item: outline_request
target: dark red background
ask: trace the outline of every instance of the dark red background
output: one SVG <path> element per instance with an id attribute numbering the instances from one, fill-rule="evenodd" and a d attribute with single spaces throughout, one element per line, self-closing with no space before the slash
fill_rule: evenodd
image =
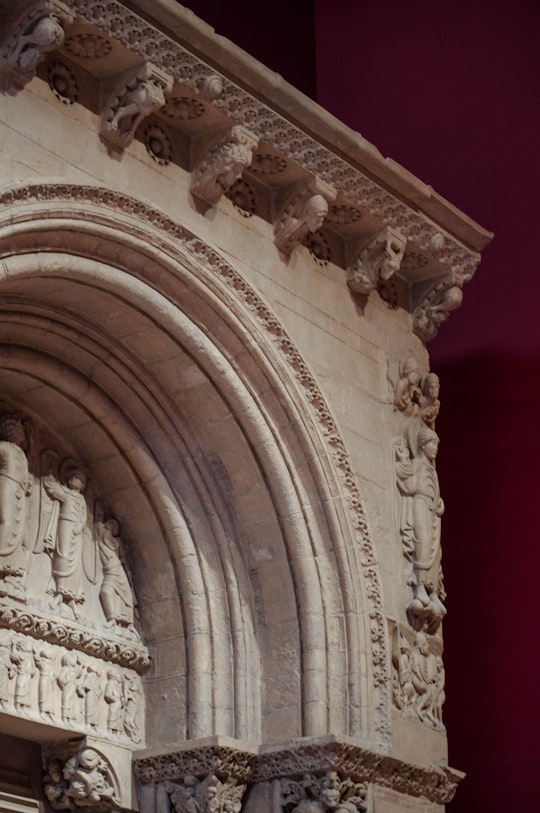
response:
<path id="1" fill-rule="evenodd" d="M 540 769 L 540 637 L 538 633 L 540 561 L 538 471 L 540 459 L 540 313 L 537 191 L 540 185 L 539 135 L 540 123 L 540 5 L 537 0 L 378 0 L 280 0 L 260 6 L 243 0 L 191 0 L 191 9 L 306 93 L 487 228 L 497 233 L 472 283 L 466 288 L 463 308 L 452 316 L 430 347 L 432 366 L 442 381 L 442 408 L 437 427 L 441 440 L 438 468 L 447 509 L 444 524 L 444 562 L 449 612 L 444 624 L 448 699 L 444 710 L 450 745 L 450 764 L 468 773 L 448 811 L 455 813 L 535 811 L 540 809 L 537 774 Z"/>

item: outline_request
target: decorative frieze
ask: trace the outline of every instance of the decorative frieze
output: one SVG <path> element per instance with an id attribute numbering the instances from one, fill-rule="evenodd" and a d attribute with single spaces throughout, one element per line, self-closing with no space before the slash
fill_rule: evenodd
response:
<path id="1" fill-rule="evenodd" d="M 117 149 L 125 149 L 132 142 L 138 127 L 144 119 L 165 105 L 166 97 L 170 94 L 173 84 L 172 78 L 161 69 L 149 62 L 145 62 L 143 65 L 123 76 L 110 96 L 102 115 L 100 135 L 103 139 Z"/>
<path id="2" fill-rule="evenodd" d="M 348 269 L 347 283 L 352 291 L 365 297 L 373 290 L 377 288 L 380 281 L 387 281 L 398 271 L 405 252 L 406 240 L 397 230 L 387 226 L 366 245 Z"/>
<path id="3" fill-rule="evenodd" d="M 66 28 L 73 22 L 74 16 L 68 5 L 56 0 L 39 0 L 16 25 L 6 40 L 0 52 L 0 74 L 4 88 L 10 92 L 15 92 L 23 88 L 34 76 L 38 66 L 49 52 L 60 46 L 64 42 Z"/>
<path id="4" fill-rule="evenodd" d="M 240 177 L 245 168 L 251 163 L 254 152 L 258 144 L 258 139 L 243 127 L 234 126 L 228 138 L 213 148 L 193 172 L 191 179 L 191 194 L 213 207 L 223 194 L 227 192 Z"/>

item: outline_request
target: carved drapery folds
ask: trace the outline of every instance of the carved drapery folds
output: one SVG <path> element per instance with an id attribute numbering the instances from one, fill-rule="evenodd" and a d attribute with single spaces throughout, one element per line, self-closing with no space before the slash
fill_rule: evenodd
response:
<path id="1" fill-rule="evenodd" d="M 172 89 L 173 81 L 169 75 L 152 63 L 147 62 L 121 78 L 110 96 L 102 115 L 100 132 L 102 139 L 118 150 L 123 150 L 132 143 L 136 130 L 144 118 L 155 112 L 163 106 Z"/>
<path id="2" fill-rule="evenodd" d="M 98 732 L 122 741 L 137 743 L 142 740 L 142 687 L 139 675 L 150 662 L 134 623 L 134 598 L 124 561 L 118 521 L 107 514 L 82 463 L 50 447 L 48 431 L 16 411 L 4 408 L 0 413 L 0 653 L 0 706 L 26 717 L 81 731 Z"/>
<path id="3" fill-rule="evenodd" d="M 279 250 L 288 257 L 296 247 L 301 244 L 308 234 L 318 231 L 322 226 L 328 213 L 329 203 L 336 198 L 335 189 L 317 179 L 312 185 L 298 193 L 288 205 L 282 215 L 275 224 L 274 231 L 274 241 Z"/>
<path id="4" fill-rule="evenodd" d="M 358 294 L 366 296 L 373 290 L 377 288 L 381 281 L 388 281 L 393 275 L 399 271 L 406 247 L 406 239 L 394 228 L 386 226 L 381 232 L 371 239 L 348 269 L 347 276 L 347 282 L 351 290 Z"/>
<path id="5" fill-rule="evenodd" d="M 339 813 L 356 813 L 369 810 L 366 799 L 368 788 L 367 782 L 355 782 L 348 778 L 343 779 L 336 771 L 329 771 L 320 778 L 307 773 L 301 780 L 281 779 L 281 800 L 283 813 L 325 813 L 330 810 Z"/>
<path id="6" fill-rule="evenodd" d="M 29 11 L 17 24 L 6 41 L 0 52 L 0 76 L 4 89 L 14 92 L 23 88 L 34 76 L 38 66 L 49 52 L 60 46 L 64 42 L 66 28 L 73 22 L 74 16 L 71 10 L 59 0 L 42 0 Z"/>
<path id="7" fill-rule="evenodd" d="M 258 139 L 245 128 L 237 125 L 233 127 L 228 138 L 213 148 L 193 172 L 191 179 L 191 193 L 211 206 L 215 205 L 219 200 L 241 176 L 244 169 L 251 164 L 254 152 L 258 144 Z"/>
<path id="8" fill-rule="evenodd" d="M 114 771 L 108 759 L 96 749 L 84 744 L 71 756 L 49 754 L 45 762 L 45 770 L 43 781 L 44 794 L 53 810 L 91 810 L 95 813 L 104 813 L 120 807 L 118 784 Z"/>
<path id="9" fill-rule="evenodd" d="M 424 630 L 432 634 L 436 632 L 446 612 L 442 599 L 441 549 L 440 542 L 440 519 L 444 511 L 435 464 L 439 440 L 435 432 L 427 427 L 417 428 L 413 423 L 409 427 L 408 438 L 396 440 L 395 449 L 396 480 L 400 496 L 399 529 L 405 558 L 408 564 L 406 576 L 414 596 L 406 609 L 411 623 L 418 630 Z"/>

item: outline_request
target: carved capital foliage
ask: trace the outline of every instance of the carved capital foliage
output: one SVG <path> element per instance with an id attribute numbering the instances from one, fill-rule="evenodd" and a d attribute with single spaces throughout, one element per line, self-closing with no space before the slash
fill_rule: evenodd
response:
<path id="1" fill-rule="evenodd" d="M 0 51 L 0 77 L 3 81 L 3 87 L 10 92 L 15 92 L 23 88 L 34 77 L 37 67 L 49 52 L 63 44 L 65 36 L 65 29 L 73 22 L 74 14 L 66 5 L 58 0 L 41 0 L 17 23 Z"/>
<path id="2" fill-rule="evenodd" d="M 301 780 L 287 779 L 281 779 L 281 802 L 284 813 L 324 813 L 328 811 L 339 811 L 339 813 L 354 813 L 368 810 L 367 798 L 368 782 L 355 782 L 348 778 L 342 778 L 337 771 L 332 770 L 319 777 L 307 773 Z"/>
<path id="3" fill-rule="evenodd" d="M 192 174 L 191 185 L 191 191 L 194 196 L 213 206 L 217 203 L 220 197 L 229 190 L 234 183 L 240 178 L 244 169 L 251 164 L 254 152 L 258 144 L 258 138 L 243 127 L 237 125 L 232 128 L 229 137 L 211 150 Z"/>
<path id="4" fill-rule="evenodd" d="M 428 292 L 414 310 L 412 318 L 413 322 L 413 329 L 417 336 L 427 342 L 435 337 L 441 324 L 449 318 L 450 313 L 461 306 L 463 298 L 462 286 L 464 281 L 451 274 Z"/>
<path id="5" fill-rule="evenodd" d="M 380 281 L 386 281 L 399 271 L 406 247 L 406 239 L 394 228 L 387 226 L 368 243 L 348 269 L 347 283 L 353 292 L 367 296 L 372 290 L 377 288 Z"/>
<path id="6" fill-rule="evenodd" d="M 44 794 L 53 810 L 90 811 L 97 813 L 107 813 L 112 810 L 120 808 L 120 803 L 118 783 L 115 773 L 108 759 L 98 750 L 84 743 L 73 753 L 69 754 L 69 750 L 62 746 L 56 751 L 52 748 L 47 749 L 44 761 L 44 773 L 43 782 Z"/>
<path id="7" fill-rule="evenodd" d="M 329 202 L 335 199 L 336 193 L 334 188 L 317 179 L 306 189 L 297 194 L 287 206 L 284 212 L 274 226 L 274 241 L 279 250 L 288 257 L 296 247 L 301 244 L 308 234 L 318 231 L 323 225 L 329 209 Z"/>
<path id="8" fill-rule="evenodd" d="M 174 809 L 175 813 L 239 813 L 242 805 L 242 800 L 247 785 L 238 783 L 235 779 L 228 777 L 222 781 L 213 774 L 209 774 L 200 780 L 192 775 L 186 775 L 180 783 L 165 782 L 165 787 Z"/>
<path id="9" fill-rule="evenodd" d="M 198 810 L 212 810 L 202 798 L 203 789 L 212 786 L 222 794 L 221 799 L 230 799 L 233 805 L 237 803 L 245 784 L 278 781 L 283 813 L 323 813 L 334 810 L 340 813 L 353 813 L 369 809 L 369 784 L 374 783 L 411 796 L 421 797 L 442 805 L 452 799 L 461 775 L 445 766 L 425 768 L 407 763 L 385 754 L 363 748 L 351 741 L 340 741 L 327 738 L 298 740 L 286 745 L 273 747 L 257 753 L 225 746 L 202 746 L 137 759 L 134 768 L 136 775 L 143 785 L 164 786 L 174 805 L 176 813 L 194 813 Z M 217 777 L 221 783 L 221 788 L 208 780 Z M 232 809 L 225 805 L 214 808 L 220 811 Z"/>
<path id="10" fill-rule="evenodd" d="M 119 81 L 111 94 L 102 114 L 100 136 L 116 149 L 123 149 L 130 145 L 141 122 L 152 113 L 164 106 L 167 97 L 171 92 L 173 84 L 172 77 L 152 63 L 146 61 L 143 65 L 123 76 Z"/>
<path id="11" fill-rule="evenodd" d="M 445 731 L 442 719 L 442 709 L 445 698 L 444 684 L 445 674 L 442 656 L 442 642 L 440 638 L 421 632 L 414 632 L 406 626 L 396 626 L 393 632 L 392 649 L 392 691 L 394 707 L 401 712 L 402 716 L 416 719 L 441 731 Z"/>

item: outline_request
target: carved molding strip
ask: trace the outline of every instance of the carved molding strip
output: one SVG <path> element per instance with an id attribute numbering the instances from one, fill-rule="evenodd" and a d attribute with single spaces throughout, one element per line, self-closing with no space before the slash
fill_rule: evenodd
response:
<path id="1" fill-rule="evenodd" d="M 404 237 L 429 253 L 433 251 L 433 245 L 442 246 L 437 253 L 438 260 L 464 282 L 471 279 L 480 260 L 479 254 L 466 248 L 450 235 L 445 233 L 443 246 L 440 227 L 383 188 L 243 89 L 189 52 L 146 21 L 129 11 L 118 0 L 104 0 L 98 3 L 93 0 L 69 0 L 68 5 L 87 21 L 99 27 L 109 35 L 143 58 L 151 61 L 173 76 L 175 80 L 198 92 L 210 83 L 219 84 L 219 95 L 207 94 L 209 101 L 237 124 L 242 124 L 257 137 L 298 163 L 312 174 L 332 185 L 351 202 L 365 209 L 386 224 L 398 229 Z"/>
<path id="2" fill-rule="evenodd" d="M 134 642 L 127 642 L 109 633 L 101 634 L 69 620 L 51 617 L 33 608 L 29 610 L 0 599 L 0 628 L 5 628 L 26 634 L 34 638 L 62 646 L 68 649 L 78 650 L 122 666 L 131 668 L 140 674 L 144 673 L 150 665 L 150 659 L 146 648 Z"/>
<path id="3" fill-rule="evenodd" d="M 139 758 L 134 760 L 134 774 L 144 785 L 179 780 L 185 775 L 204 776 L 210 773 L 223 777 L 230 777 L 242 782 L 258 783 L 278 779 L 300 777 L 306 774 L 322 775 L 331 772 L 337 772 L 355 782 L 370 782 L 410 796 L 421 797 L 438 804 L 450 802 L 463 774 L 446 766 L 423 767 L 411 764 L 390 756 L 369 750 L 354 743 L 327 738 L 319 740 L 299 740 L 288 746 L 280 746 L 256 755 L 251 752 L 226 746 L 202 746 L 187 750 Z"/>
<path id="4" fill-rule="evenodd" d="M 110 207 L 115 211 L 137 217 L 181 243 L 204 265 L 210 265 L 214 274 L 229 288 L 258 323 L 282 356 L 292 376 L 303 391 L 314 418 L 318 424 L 330 458 L 333 462 L 347 506 L 358 551 L 362 575 L 365 586 L 365 599 L 369 617 L 369 631 L 371 642 L 371 665 L 375 707 L 374 734 L 378 742 L 385 744 L 390 740 L 390 697 L 387 674 L 388 652 L 387 629 L 382 600 L 382 591 L 375 547 L 370 536 L 363 502 L 345 445 L 323 395 L 303 359 L 277 319 L 262 300 L 230 264 L 208 245 L 163 213 L 129 196 L 101 187 L 87 187 L 69 184 L 38 184 L 13 188 L 0 197 L 0 203 L 4 208 L 18 202 L 68 200 Z"/>

